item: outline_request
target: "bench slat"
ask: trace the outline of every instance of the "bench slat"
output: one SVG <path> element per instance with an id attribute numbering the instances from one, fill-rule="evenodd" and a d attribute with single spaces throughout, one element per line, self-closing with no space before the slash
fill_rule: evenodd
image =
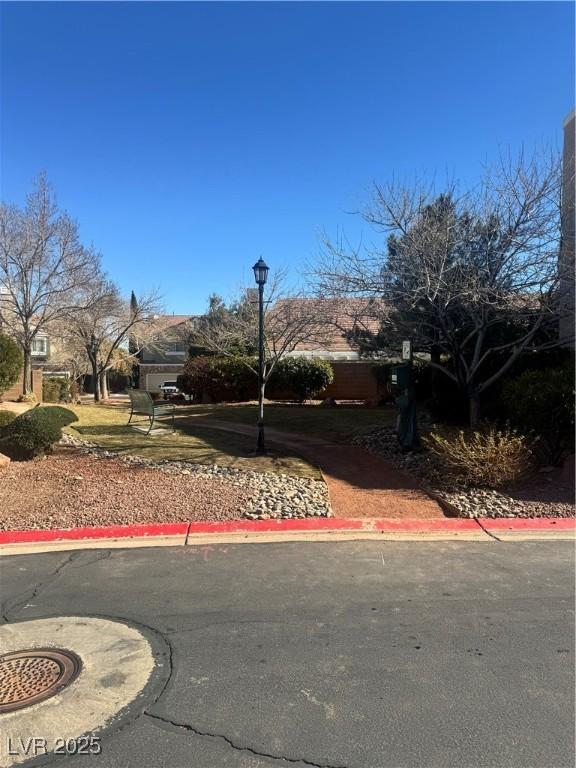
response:
<path id="1" fill-rule="evenodd" d="M 130 399 L 131 407 L 131 412 L 128 424 L 130 424 L 133 414 L 149 416 L 150 421 L 149 434 L 153 426 L 156 415 L 172 415 L 172 428 L 174 431 L 174 415 L 175 409 L 174 405 L 163 403 L 156 404 L 149 393 L 145 390 L 127 389 L 127 392 Z"/>

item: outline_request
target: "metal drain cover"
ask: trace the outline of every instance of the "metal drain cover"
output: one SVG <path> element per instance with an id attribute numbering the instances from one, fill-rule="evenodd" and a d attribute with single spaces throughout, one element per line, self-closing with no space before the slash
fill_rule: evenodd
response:
<path id="1" fill-rule="evenodd" d="M 81 668 L 81 660 L 76 654 L 67 650 L 50 648 L 25 650 L 11 653 L 0 656 L 0 714 L 21 709 L 45 700 L 59 693 L 76 678 Z"/>

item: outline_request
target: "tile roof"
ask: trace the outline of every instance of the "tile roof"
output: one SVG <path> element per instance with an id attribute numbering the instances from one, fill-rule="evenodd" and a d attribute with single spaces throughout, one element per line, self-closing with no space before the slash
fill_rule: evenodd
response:
<path id="1" fill-rule="evenodd" d="M 351 344 L 347 336 L 350 332 L 365 330 L 376 334 L 380 327 L 381 318 L 385 311 L 384 303 L 373 299 L 361 298 L 331 298 L 327 299 L 307 298 L 296 299 L 281 299 L 276 302 L 275 307 L 281 306 L 286 309 L 287 304 L 293 310 L 305 312 L 316 311 L 326 323 L 326 333 L 323 341 L 299 342 L 296 346 L 294 351 L 311 351 L 320 350 L 332 352 L 349 352 L 356 351 L 356 347 Z"/>

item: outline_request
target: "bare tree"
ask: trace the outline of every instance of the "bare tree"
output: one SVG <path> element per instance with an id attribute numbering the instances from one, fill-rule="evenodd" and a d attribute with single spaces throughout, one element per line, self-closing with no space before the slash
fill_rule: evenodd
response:
<path id="1" fill-rule="evenodd" d="M 72 311 L 77 305 L 77 292 L 88 284 L 99 260 L 93 250 L 84 248 L 80 242 L 76 223 L 58 209 L 53 193 L 44 176 L 40 175 L 32 192 L 28 197 L 24 209 L 2 203 L 0 207 L 0 286 L 3 296 L 1 309 L 2 323 L 20 344 L 24 354 L 23 393 L 32 392 L 32 345 L 37 334 Z"/>
<path id="2" fill-rule="evenodd" d="M 315 270 L 319 292 L 323 295 L 370 297 L 382 300 L 378 343 L 393 351 L 402 337 L 412 338 L 417 351 L 430 353 L 430 365 L 455 382 L 469 399 L 471 425 L 479 421 L 481 395 L 510 369 L 525 351 L 557 347 L 559 314 L 558 289 L 558 252 L 560 236 L 560 165 L 556 155 L 504 158 L 488 171 L 477 188 L 460 197 L 453 186 L 440 195 L 422 184 L 407 187 L 393 182 L 386 186 L 374 185 L 372 199 L 362 215 L 365 221 L 388 238 L 382 247 L 357 247 L 327 238 L 320 266 Z"/>
<path id="3" fill-rule="evenodd" d="M 141 296 L 136 303 L 121 295 L 117 286 L 104 275 L 94 276 L 90 286 L 85 288 L 80 299 L 81 308 L 71 312 L 68 321 L 68 335 L 72 342 L 84 350 L 90 367 L 94 390 L 94 400 L 97 402 L 108 397 L 107 374 L 118 362 L 118 351 L 131 344 L 131 352 L 125 351 L 124 364 L 128 356 L 135 361 L 138 353 L 146 343 L 151 343 L 160 331 L 157 320 L 160 303 L 157 293 L 153 291 Z"/>
<path id="4" fill-rule="evenodd" d="M 305 343 L 308 349 L 325 344 L 333 334 L 327 304 L 320 299 L 305 296 L 302 292 L 289 290 L 286 286 L 286 277 L 284 271 L 277 271 L 267 283 L 264 313 L 264 348 L 265 352 L 262 393 L 263 398 L 266 385 L 277 363 L 285 356 L 295 351 Z M 219 297 L 212 295 L 208 312 L 193 323 L 192 332 L 187 339 L 190 346 L 238 359 L 257 377 L 259 369 L 255 358 L 258 348 L 258 294 L 256 289 L 242 288 L 239 292 L 239 297 L 227 306 Z"/>

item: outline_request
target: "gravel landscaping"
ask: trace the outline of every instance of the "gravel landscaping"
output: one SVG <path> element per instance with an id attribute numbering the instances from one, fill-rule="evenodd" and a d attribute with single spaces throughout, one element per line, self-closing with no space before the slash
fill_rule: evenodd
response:
<path id="1" fill-rule="evenodd" d="M 42 460 L 11 463 L 1 470 L 2 500 L 0 511 L 0 530 L 18 530 L 158 522 L 186 522 L 196 520 L 262 519 L 325 516 L 330 514 L 325 483 L 321 481 L 251 472 L 235 469 L 168 461 L 153 461 L 134 456 L 116 457 L 111 453 L 66 435 L 53 454 Z"/>
<path id="2" fill-rule="evenodd" d="M 58 528 L 156 522 L 182 522 L 194 519 L 223 520 L 239 518 L 250 499 L 250 493 L 246 490 L 234 487 L 224 481 L 189 477 L 175 477 L 143 467 L 130 467 L 119 461 L 102 461 L 86 455 L 60 450 L 45 459 L 25 462 L 13 462 L 1 470 L 2 498 L 0 513 L 0 529 L 7 530 Z"/>
<path id="3" fill-rule="evenodd" d="M 472 518 L 480 517 L 495 518 L 566 518 L 575 516 L 573 488 L 569 482 L 560 487 L 556 476 L 534 478 L 523 486 L 515 487 L 513 496 L 506 492 L 476 488 L 460 489 L 446 488 L 431 471 L 429 458 L 426 450 L 410 453 L 403 453 L 399 445 L 394 427 L 384 427 L 353 438 L 352 443 L 363 448 L 370 453 L 383 456 L 395 466 L 417 476 L 429 490 L 444 506 L 447 512 L 459 517 Z"/>
<path id="4" fill-rule="evenodd" d="M 209 481 L 221 481 L 249 495 L 240 517 L 251 519 L 325 517 L 331 515 L 327 489 L 325 481 L 282 474 L 264 473 L 214 465 L 195 464 L 185 461 L 159 460 L 130 455 L 119 456 L 87 441 L 65 434 L 61 443 L 72 447 L 85 454 L 118 462 L 126 466 L 144 468 L 172 476 L 180 476 Z"/>

